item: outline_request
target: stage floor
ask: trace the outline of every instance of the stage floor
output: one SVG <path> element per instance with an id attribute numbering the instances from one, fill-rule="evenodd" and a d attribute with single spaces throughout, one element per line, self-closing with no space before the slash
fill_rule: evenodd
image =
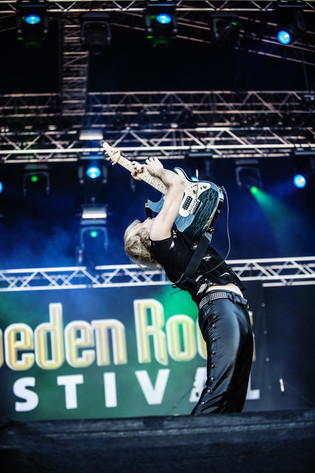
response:
<path id="1" fill-rule="evenodd" d="M 212 473 L 236 472 L 249 473 L 309 472 L 314 471 L 315 409 L 306 410 L 216 415 L 199 417 L 180 416 L 60 421 L 38 421 L 22 423 L 1 419 L 0 452 L 1 473 L 88 472 L 170 472 L 193 473 L 199 471 L 208 471 Z"/>

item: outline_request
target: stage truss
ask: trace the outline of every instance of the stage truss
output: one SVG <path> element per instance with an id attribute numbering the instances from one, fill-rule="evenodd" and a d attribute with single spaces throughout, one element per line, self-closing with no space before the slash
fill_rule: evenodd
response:
<path id="1" fill-rule="evenodd" d="M 106 140 L 112 145 L 117 147 L 132 159 L 141 158 L 148 153 L 164 158 L 184 158 L 188 150 L 212 151 L 213 157 L 250 158 L 291 156 L 292 150 L 298 148 L 314 151 L 314 123 L 315 91 L 301 91 L 266 92 L 262 91 L 242 92 L 221 91 L 207 92 L 162 92 L 88 93 L 88 51 L 84 50 L 81 43 L 80 15 L 92 10 L 109 13 L 111 26 L 119 30 L 130 29 L 144 32 L 145 1 L 125 0 L 106 1 L 52 1 L 48 0 L 48 12 L 50 20 L 58 22 L 59 27 L 61 91 L 57 94 L 16 94 L 0 95 L 0 162 L 5 163 L 71 162 L 101 151 L 97 143 L 83 143 L 78 140 L 79 130 L 83 127 L 99 127 L 106 130 Z M 281 46 L 275 39 L 277 26 L 274 19 L 274 12 L 277 2 L 267 1 L 192 1 L 180 0 L 176 2 L 179 29 L 178 40 L 211 44 L 208 17 L 213 12 L 235 12 L 239 17 L 241 27 L 238 49 L 297 63 L 307 66 L 315 66 L 315 16 L 315 1 L 304 2 L 304 12 L 308 19 L 309 26 L 306 35 L 300 40 L 288 46 Z M 15 29 L 17 2 L 0 0 L 0 32 Z"/>
<path id="2" fill-rule="evenodd" d="M 79 141 L 80 130 L 85 127 L 102 130 L 109 144 L 119 148 L 128 157 L 134 159 L 153 154 L 165 159 L 170 158 L 183 159 L 189 150 L 212 152 L 214 158 L 255 158 L 289 156 L 296 150 L 315 152 L 314 110 L 315 106 L 315 93 L 300 91 L 191 91 L 87 93 L 86 108 L 82 106 L 85 92 L 79 89 L 78 96 L 60 100 L 59 94 L 16 94 L 0 95 L 0 116 L 4 116 L 6 125 L 0 128 L 0 159 L 1 163 L 60 162 L 76 161 L 95 153 L 102 154 L 99 142 Z M 67 88 L 71 89 L 75 86 L 69 82 Z M 19 120 L 24 122 L 19 128 Z M 66 128 L 64 120 L 68 122 Z"/>
<path id="3" fill-rule="evenodd" d="M 0 270 L 0 292 L 14 292 L 48 290 L 83 289 L 89 288 L 94 289 L 114 287 L 132 287 L 166 285 L 170 284 L 163 271 L 142 270 L 135 265 L 109 265 L 107 266 L 98 266 L 92 269 L 84 267 L 37 268 Z M 315 285 L 315 256 L 313 257 L 296 257 L 261 259 L 227 260 L 229 265 L 243 281 L 260 281 L 264 287 Z"/>
<path id="4" fill-rule="evenodd" d="M 311 65 L 315 65 L 315 30 L 309 27 L 304 38 L 288 47 L 280 46 L 276 39 L 277 27 L 274 16 L 277 1 L 197 1 L 177 0 L 176 5 L 176 13 L 178 21 L 178 39 L 202 43 L 210 43 L 208 15 L 214 12 L 233 12 L 238 15 L 240 26 L 238 49 L 253 53 Z M 92 11 L 110 13 L 110 22 L 113 27 L 120 29 L 131 29 L 145 32 L 145 26 L 144 17 L 146 9 L 146 1 L 124 0 L 103 1 L 99 0 L 89 1 L 70 1 L 64 0 L 54 1 L 48 0 L 48 14 L 51 20 L 55 19 L 64 21 L 68 24 L 79 23 L 80 14 Z M 8 2 L 0 0 L 0 31 L 14 28 L 14 21 L 17 8 L 17 2 Z M 304 1 L 304 15 L 311 15 L 315 13 L 314 1 Z"/>

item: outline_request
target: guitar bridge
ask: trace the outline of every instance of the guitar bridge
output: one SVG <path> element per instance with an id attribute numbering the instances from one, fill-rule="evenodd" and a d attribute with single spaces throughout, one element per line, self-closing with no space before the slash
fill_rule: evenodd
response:
<path id="1" fill-rule="evenodd" d="M 201 201 L 198 199 L 196 199 L 191 206 L 191 210 L 190 208 L 189 212 L 192 216 L 193 215 L 196 213 L 200 205 Z"/>

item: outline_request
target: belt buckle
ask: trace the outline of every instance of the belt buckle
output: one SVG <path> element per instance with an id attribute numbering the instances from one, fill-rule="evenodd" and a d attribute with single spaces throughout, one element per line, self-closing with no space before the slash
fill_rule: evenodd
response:
<path id="1" fill-rule="evenodd" d="M 242 297 L 236 293 L 232 292 L 231 291 L 230 296 L 231 300 L 235 303 L 237 303 L 244 306 L 247 309 L 249 309 L 249 306 L 247 300 Z"/>

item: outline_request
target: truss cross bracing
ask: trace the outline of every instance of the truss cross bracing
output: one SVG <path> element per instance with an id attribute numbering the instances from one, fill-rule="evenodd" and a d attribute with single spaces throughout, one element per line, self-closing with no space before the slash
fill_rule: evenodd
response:
<path id="1" fill-rule="evenodd" d="M 134 158 L 153 153 L 163 158 L 183 158 L 189 150 L 211 151 L 214 158 L 232 158 L 289 156 L 294 149 L 315 152 L 314 110 L 315 93 L 300 91 L 249 91 L 245 92 L 213 91 L 87 93 L 87 113 L 82 105 L 85 99 L 83 90 L 78 88 L 78 96 L 67 99 L 67 93 L 61 101 L 58 94 L 13 94 L 0 96 L 0 116 L 5 124 L 0 128 L 0 160 L 4 163 L 75 161 L 91 153 L 101 152 L 100 142 L 83 142 L 79 140 L 79 132 L 83 125 L 103 129 L 106 139 L 111 145 L 119 147 L 127 157 Z M 60 117 L 67 119 L 72 125 L 66 128 Z"/>
<path id="2" fill-rule="evenodd" d="M 0 270 L 0 292 L 9 292 L 68 289 L 98 288 L 165 285 L 170 284 L 163 271 L 141 270 L 135 265 L 111 265 L 109 266 L 98 266 L 92 271 L 85 267 L 43 268 Z M 230 266 L 243 281 L 260 281 L 264 287 L 311 285 L 315 285 L 315 257 L 290 257 L 286 258 L 234 260 L 227 261 Z"/>

